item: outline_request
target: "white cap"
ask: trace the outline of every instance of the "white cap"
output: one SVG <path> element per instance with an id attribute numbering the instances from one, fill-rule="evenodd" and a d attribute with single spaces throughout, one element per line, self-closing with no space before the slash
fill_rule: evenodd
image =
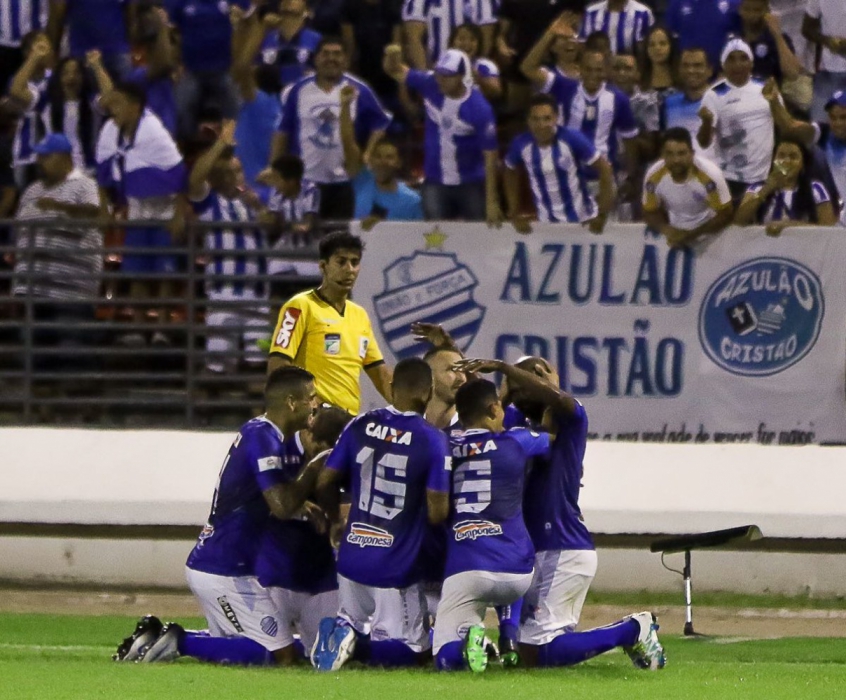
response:
<path id="1" fill-rule="evenodd" d="M 434 69 L 437 74 L 450 76 L 459 75 L 466 75 L 470 66 L 470 59 L 463 51 L 456 49 L 449 49 L 441 55 Z"/>
<path id="2" fill-rule="evenodd" d="M 754 61 L 754 58 L 752 50 L 748 44 L 743 40 L 739 38 L 733 38 L 728 41 L 722 51 L 720 63 L 724 65 L 729 55 L 734 52 L 739 51 L 747 55 L 750 60 Z"/>

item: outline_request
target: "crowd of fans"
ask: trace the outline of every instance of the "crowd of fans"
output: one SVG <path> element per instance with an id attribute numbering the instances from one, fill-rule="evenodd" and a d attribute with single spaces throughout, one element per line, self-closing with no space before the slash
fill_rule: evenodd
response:
<path id="1" fill-rule="evenodd" d="M 846 190 L 846 19 L 841 0 L 807 0 L 800 34 L 787 35 L 769 0 L 311 0 L 0 0 L 0 218 L 104 218 L 143 222 L 124 226 L 122 263 L 133 299 L 168 299 L 179 293 L 172 280 L 154 277 L 179 270 L 186 262 L 166 249 L 185 242 L 186 221 L 199 220 L 214 225 L 203 230 L 209 300 L 253 299 L 257 305 L 244 319 L 225 307 L 207 309 L 209 323 L 241 330 L 250 348 L 266 326 L 268 285 L 249 280 L 254 274 L 315 274 L 315 263 L 284 257 L 287 250 L 310 246 L 322 223 L 359 219 L 367 230 L 385 220 L 456 219 L 511 225 L 529 234 L 532 221 L 580 223 L 600 234 L 608 221 L 645 221 L 666 236 L 669 245 L 692 245 L 730 224 L 764 223 L 772 236 L 791 225 L 836 225 Z M 84 251 L 103 244 L 100 228 L 12 227 L 5 240 L 19 249 L 5 258 L 22 275 L 33 266 L 25 246 L 52 244 L 69 251 L 60 265 L 91 274 L 83 279 L 56 268 L 57 283 L 42 291 L 78 317 L 103 260 Z M 126 343 L 169 342 L 160 324 L 154 333 L 128 333 Z M 228 348 L 235 341 L 223 331 L 209 347 Z M 806 41 L 814 57 L 796 56 L 795 45 Z M 148 310 L 137 303 L 134 321 L 143 323 Z"/>

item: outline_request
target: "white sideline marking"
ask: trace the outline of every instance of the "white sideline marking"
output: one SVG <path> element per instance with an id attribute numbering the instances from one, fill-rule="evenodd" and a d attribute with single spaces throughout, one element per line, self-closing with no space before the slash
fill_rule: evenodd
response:
<path id="1" fill-rule="evenodd" d="M 31 651 L 72 651 L 99 652 L 110 649 L 112 647 L 104 646 L 68 645 L 36 645 L 24 644 L 0 643 L 0 649 Z"/>
<path id="2" fill-rule="evenodd" d="M 810 619 L 814 620 L 827 619 L 846 619 L 846 610 L 830 609 L 832 610 L 818 609 L 786 609 L 742 609 L 737 611 L 737 616 L 744 618 L 765 618 L 788 619 Z"/>

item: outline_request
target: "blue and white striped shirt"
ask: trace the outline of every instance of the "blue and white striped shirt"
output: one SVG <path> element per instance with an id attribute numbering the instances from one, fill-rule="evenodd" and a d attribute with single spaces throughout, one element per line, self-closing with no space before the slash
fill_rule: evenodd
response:
<path id="1" fill-rule="evenodd" d="M 13 165 L 16 167 L 35 163 L 36 155 L 33 149 L 35 145 L 39 143 L 50 130 L 48 91 L 48 86 L 51 74 L 48 70 L 39 82 L 29 82 L 28 87 L 33 97 L 32 101 L 27 105 L 18 123 L 15 135 L 13 150 Z"/>
<path id="2" fill-rule="evenodd" d="M 223 227 L 206 229 L 203 248 L 213 256 L 206 266 L 206 273 L 216 275 L 245 275 L 254 276 L 267 274 L 264 256 L 255 255 L 249 256 L 238 255 L 238 251 L 261 251 L 266 249 L 264 235 L 259 229 L 242 227 L 230 228 Z M 239 199 L 229 199 L 211 188 L 206 197 L 193 205 L 200 221 L 224 224 L 228 222 L 249 222 L 255 219 L 252 211 Z M 266 296 L 264 281 L 253 282 L 245 279 L 238 279 L 228 282 L 222 279 L 206 281 L 206 294 L 211 299 L 254 298 L 261 299 Z"/>
<path id="3" fill-rule="evenodd" d="M 807 213 L 799 211 L 796 206 L 796 190 L 779 189 L 772 193 L 758 209 L 757 222 L 763 224 L 788 220 L 805 221 L 809 220 Z M 822 182 L 813 179 L 810 185 L 815 206 L 831 201 L 830 193 Z M 747 187 L 747 194 L 753 194 L 759 192 L 765 184 L 761 182 Z"/>
<path id="4" fill-rule="evenodd" d="M 515 170 L 521 162 L 526 167 L 539 221 L 544 222 L 563 222 L 578 223 L 594 218 L 598 211 L 596 203 L 590 195 L 583 170 L 596 162 L 600 155 L 596 148 L 578 131 L 559 126 L 552 145 L 540 147 L 532 135 L 527 132 L 513 139 L 505 159 L 505 166 Z"/>
<path id="5" fill-rule="evenodd" d="M 49 7 L 49 0 L 0 0 L 0 46 L 15 47 L 20 46 L 22 38 L 31 31 L 43 29 L 47 26 Z"/>
<path id="6" fill-rule="evenodd" d="M 455 27 L 465 23 L 472 23 L 480 26 L 496 24 L 501 0 L 405 0 L 402 11 L 402 18 L 404 22 L 414 21 L 427 23 L 427 54 L 432 66 L 449 47 L 449 38 Z"/>
<path id="7" fill-rule="evenodd" d="M 613 53 L 633 53 L 637 43 L 644 41 L 649 29 L 654 22 L 653 14 L 650 8 L 634 0 L 629 0 L 620 12 L 609 10 L 609 0 L 605 0 L 588 6 L 583 17 L 580 33 L 580 39 L 586 39 L 592 32 L 601 31 L 608 35 Z"/>
<path id="8" fill-rule="evenodd" d="M 302 179 L 300 187 L 300 193 L 295 197 L 287 197 L 275 190 L 270 196 L 267 209 L 280 215 L 286 224 L 303 222 L 307 214 L 318 214 L 320 207 L 320 192 L 317 186 L 308 180 Z"/>

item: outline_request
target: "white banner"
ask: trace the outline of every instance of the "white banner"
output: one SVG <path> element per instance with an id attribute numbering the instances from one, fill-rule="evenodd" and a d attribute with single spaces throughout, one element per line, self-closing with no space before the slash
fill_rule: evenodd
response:
<path id="1" fill-rule="evenodd" d="M 440 323 L 452 333 L 467 356 L 510 360 L 529 354 L 545 356 L 559 372 L 562 386 L 588 408 L 591 437 L 659 442 L 797 444 L 846 440 L 846 233 L 841 229 L 790 229 L 778 238 L 767 237 L 761 229 L 729 229 L 700 250 L 670 250 L 663 239 L 635 225 L 610 226 L 598 237 L 577 226 L 538 225 L 530 236 L 520 236 L 510 227 L 492 231 L 482 224 L 445 223 L 380 224 L 370 233 L 358 232 L 367 241 L 362 270 L 355 289 L 355 300 L 367 308 L 383 352 L 389 362 L 425 351 L 411 337 L 408 326 L 416 320 Z M 379 405 L 375 395 L 367 386 L 364 407 Z"/>

